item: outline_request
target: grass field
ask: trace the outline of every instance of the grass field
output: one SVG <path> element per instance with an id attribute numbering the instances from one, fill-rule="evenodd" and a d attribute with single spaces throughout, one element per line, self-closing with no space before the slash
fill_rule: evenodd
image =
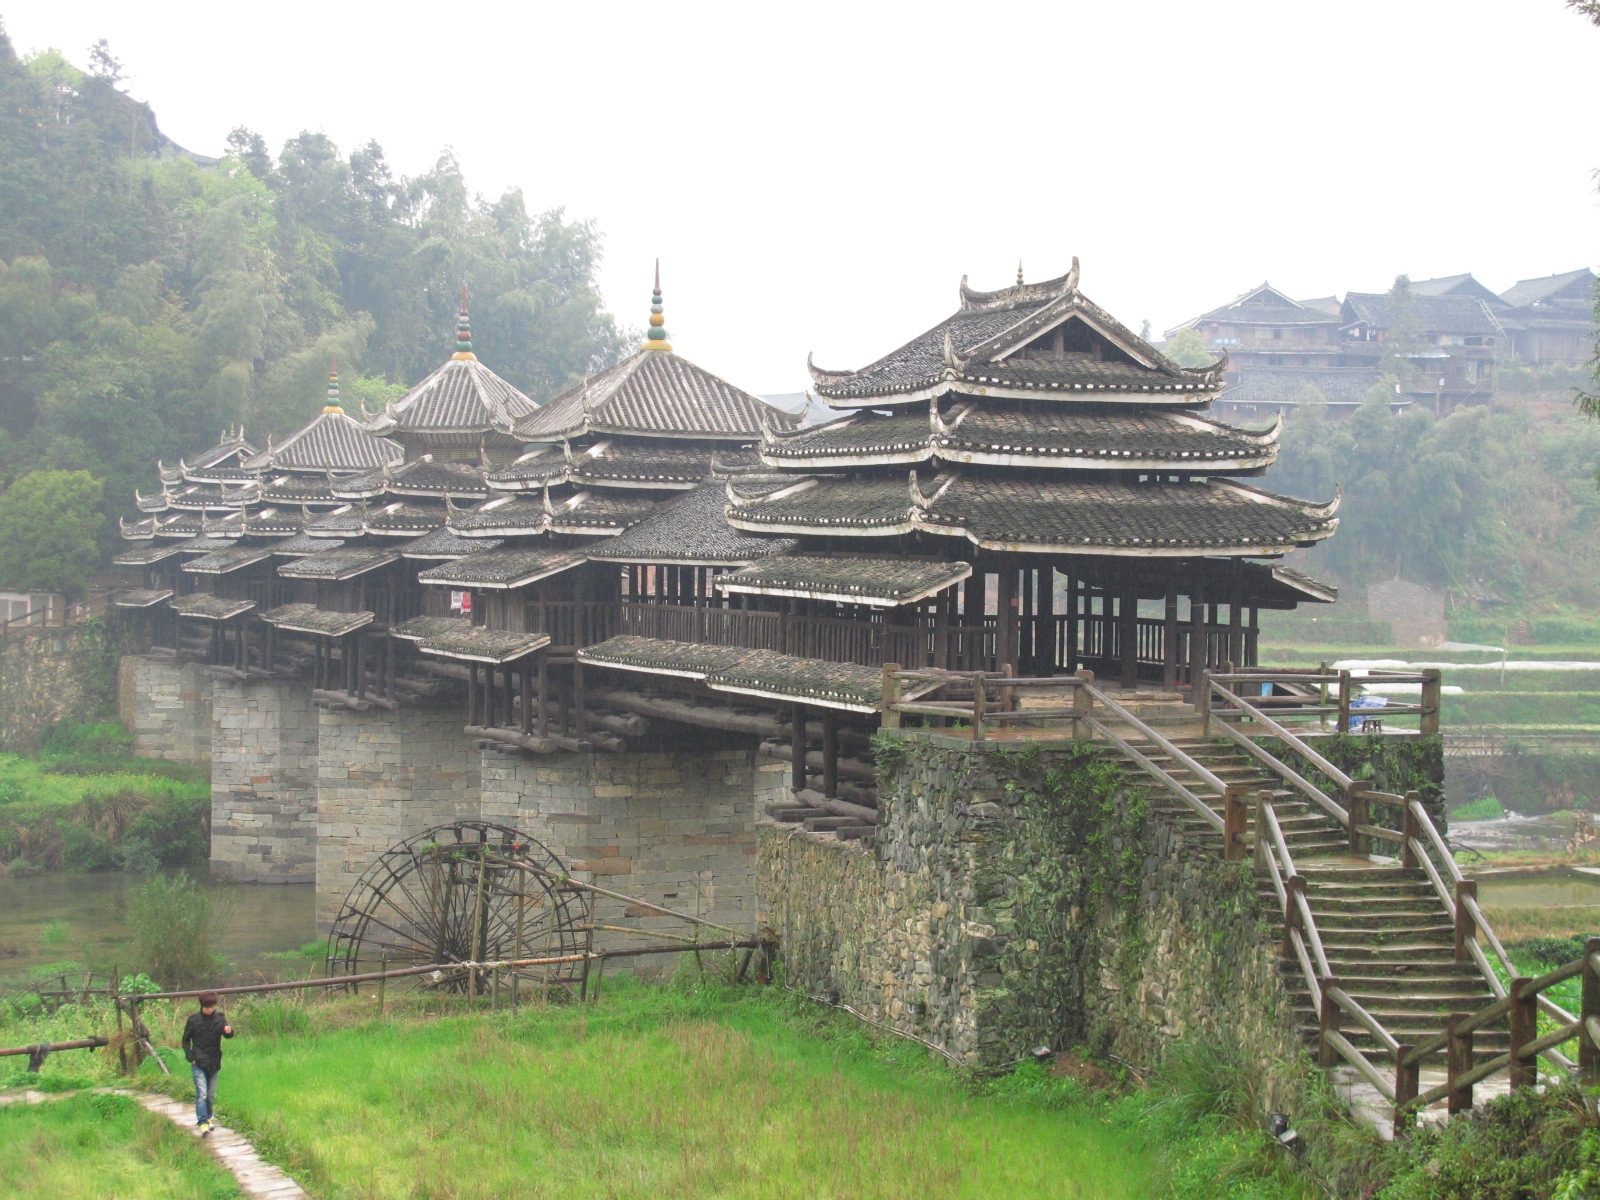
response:
<path id="1" fill-rule="evenodd" d="M 126 1097 L 82 1093 L 37 1104 L 0 1105 L 0 1195 L 16 1200 L 223 1200 L 240 1195 L 233 1179 L 199 1143 L 164 1118 L 150 1113 Z"/>

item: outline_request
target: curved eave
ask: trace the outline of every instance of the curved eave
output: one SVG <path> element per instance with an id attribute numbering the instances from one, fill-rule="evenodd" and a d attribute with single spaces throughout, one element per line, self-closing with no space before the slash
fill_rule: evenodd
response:
<path id="1" fill-rule="evenodd" d="M 741 519 L 731 508 L 724 517 L 731 527 L 752 533 L 781 534 L 800 536 L 823 536 L 846 535 L 862 537 L 888 537 L 901 536 L 915 531 L 917 527 L 913 521 L 907 520 L 886 525 L 866 526 L 841 522 L 834 524 L 792 524 L 785 522 L 758 522 Z"/>
<path id="2" fill-rule="evenodd" d="M 539 536 L 549 531 L 550 527 L 547 522 L 541 521 L 536 524 L 475 529 L 467 529 L 447 524 L 446 528 L 452 535 L 462 538 L 498 538 Z"/>
<path id="3" fill-rule="evenodd" d="M 958 578 L 945 580 L 937 584 L 900 597 L 876 596 L 829 591 L 825 588 L 784 587 L 765 585 L 739 585 L 717 582 L 718 590 L 729 593 L 738 593 L 788 598 L 811 599 L 864 606 L 884 610 L 890 610 L 920 601 L 943 591 L 969 577 L 970 570 Z"/>
<path id="4" fill-rule="evenodd" d="M 564 470 L 552 475 L 526 479 L 504 480 L 486 479 L 487 488 L 495 492 L 533 492 L 540 491 L 547 487 L 553 487 L 574 482 L 573 476 Z"/>
<path id="5" fill-rule="evenodd" d="M 919 518 L 914 523 L 918 530 L 929 534 L 963 538 L 981 549 L 1003 553 L 1068 555 L 1189 558 L 1203 556 L 1248 557 L 1253 556 L 1278 557 L 1298 548 L 1306 548 L 1336 532 L 1338 520 L 1333 519 L 1322 529 L 1308 531 L 1294 541 L 1221 541 L 1205 543 L 1178 543 L 1155 539 L 1120 539 L 1116 541 L 1035 542 L 1024 539 L 1006 540 L 980 536 L 959 525 L 945 525 L 932 518 Z"/>
<path id="6" fill-rule="evenodd" d="M 927 461 L 933 456 L 932 448 L 925 443 L 915 446 L 871 451 L 860 454 L 845 454 L 810 456 L 789 456 L 769 454 L 764 448 L 758 455 L 763 465 L 776 468 L 802 470 L 829 468 L 848 468 L 879 465 L 912 465 Z"/>
<path id="7" fill-rule="evenodd" d="M 831 407 L 843 409 L 862 409 L 927 402 L 953 394 L 1024 400 L 1055 399 L 1091 400 L 1097 403 L 1152 405 L 1164 403 L 1176 407 L 1196 406 L 1215 400 L 1222 390 L 1222 383 L 1199 387 L 1174 387 L 1133 390 L 1090 384 L 1079 384 L 1029 388 L 996 383 L 981 383 L 969 377 L 932 379 L 916 386 L 864 395 L 836 395 L 820 384 L 816 391 Z"/>
<path id="8" fill-rule="evenodd" d="M 1198 472 L 1228 472 L 1259 469 L 1270 466 L 1278 459 L 1275 446 L 1270 453 L 1234 456 L 1210 454 L 1172 455 L 1079 455 L 1066 451 L 1003 452 L 990 450 L 962 450 L 944 446 L 858 455 L 803 458 L 783 458 L 762 454 L 763 465 L 794 470 L 818 470 L 890 465 L 914 465 L 925 462 L 952 464 L 976 464 L 1023 468 L 1049 468 L 1087 470 L 1133 470 Z"/>
<path id="9" fill-rule="evenodd" d="M 867 714 L 880 712 L 882 706 L 814 696 L 808 693 L 771 691 L 752 687 L 742 687 L 707 681 L 707 689 L 720 693 L 750 696 L 790 704 L 800 702 L 812 707 L 821 707 Z"/>
<path id="10" fill-rule="evenodd" d="M 574 476 L 572 482 L 578 486 L 604 488 L 666 490 L 692 490 L 705 481 L 702 477 L 689 477 L 679 476 L 663 478 L 655 477 L 644 477 L 624 478 L 588 475 L 580 472 Z"/>
<path id="11" fill-rule="evenodd" d="M 579 524 L 565 524 L 552 521 L 548 527 L 550 532 L 575 536 L 611 537 L 619 535 L 626 531 L 627 525 L 592 526 Z"/>

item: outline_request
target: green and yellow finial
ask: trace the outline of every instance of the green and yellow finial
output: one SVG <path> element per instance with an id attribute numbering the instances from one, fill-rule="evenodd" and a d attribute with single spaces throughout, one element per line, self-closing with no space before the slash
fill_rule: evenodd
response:
<path id="1" fill-rule="evenodd" d="M 326 402 L 323 413 L 343 413 L 343 408 L 340 402 L 337 363 L 337 354 L 332 355 Z"/>
<path id="2" fill-rule="evenodd" d="M 475 360 L 470 330 L 468 314 L 467 289 L 464 283 L 461 292 L 461 303 L 459 315 L 456 350 L 453 356 L 453 360 Z"/>
<path id="3" fill-rule="evenodd" d="M 660 282 L 659 259 L 657 259 L 655 269 L 655 281 L 652 299 L 647 337 L 643 348 L 655 350 L 671 351 L 672 347 L 668 341 L 664 325 L 662 294 Z"/>

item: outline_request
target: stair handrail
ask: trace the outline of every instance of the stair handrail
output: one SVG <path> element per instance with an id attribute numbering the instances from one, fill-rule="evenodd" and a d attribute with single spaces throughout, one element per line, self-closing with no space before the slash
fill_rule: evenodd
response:
<path id="1" fill-rule="evenodd" d="M 1163 785 L 1173 792 L 1218 832 L 1226 834 L 1225 821 L 1196 794 L 1185 787 L 1136 748 L 1092 715 L 1086 719 L 1091 730 L 1103 737 Z"/>
<path id="2" fill-rule="evenodd" d="M 1094 684 L 1092 677 L 1085 675 L 1081 687 L 1093 700 L 1102 704 L 1114 714 L 1121 722 L 1130 726 L 1197 777 L 1216 790 L 1219 796 L 1225 796 L 1228 792 L 1228 785 L 1216 775 Z"/>
<path id="3" fill-rule="evenodd" d="M 1220 696 L 1247 716 L 1265 727 L 1303 757 L 1342 789 L 1347 791 L 1355 781 L 1350 776 L 1312 748 L 1295 734 L 1234 692 L 1228 690 L 1222 681 L 1207 673 L 1207 684 L 1211 696 Z"/>
<path id="4" fill-rule="evenodd" d="M 1223 733 L 1269 769 L 1294 786 L 1343 825 L 1348 825 L 1348 812 L 1313 784 L 1258 744 L 1241 730 L 1225 721 L 1219 721 L 1215 724 Z"/>

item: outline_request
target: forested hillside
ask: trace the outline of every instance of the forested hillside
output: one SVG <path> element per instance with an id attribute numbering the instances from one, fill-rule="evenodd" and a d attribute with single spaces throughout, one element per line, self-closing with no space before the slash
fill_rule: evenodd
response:
<path id="1" fill-rule="evenodd" d="M 290 432 L 318 410 L 331 354 L 340 355 L 346 401 L 375 404 L 438 365 L 452 343 L 459 287 L 471 285 L 473 338 L 483 359 L 536 399 L 617 358 L 623 341 L 594 284 L 601 242 L 595 228 L 554 211 L 530 215 L 519 191 L 490 200 L 473 195 L 448 150 L 423 177 L 397 177 L 375 141 L 346 154 L 322 134 L 302 133 L 273 156 L 259 135 L 237 128 L 219 161 L 183 151 L 161 135 L 151 110 L 118 89 L 119 67 L 102 43 L 84 73 L 53 51 L 20 59 L 0 28 L 0 490 L 0 586 L 56 587 L 81 583 L 84 559 L 109 548 L 135 486 L 152 487 L 151 464 L 209 443 L 224 426 L 243 424 L 253 437 Z M 71 513 L 45 530 L 35 516 L 57 508 Z"/>

